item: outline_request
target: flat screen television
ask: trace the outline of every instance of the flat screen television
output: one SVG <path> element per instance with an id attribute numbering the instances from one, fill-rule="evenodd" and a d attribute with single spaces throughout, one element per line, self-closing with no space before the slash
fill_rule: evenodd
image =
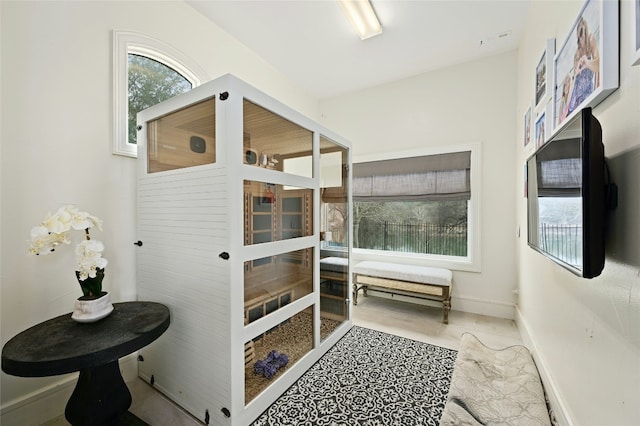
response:
<path id="1" fill-rule="evenodd" d="M 528 245 L 575 274 L 585 278 L 592 278 L 601 274 L 605 262 L 605 217 L 608 207 L 609 180 L 605 160 L 601 125 L 593 115 L 591 108 L 585 108 L 553 134 L 527 161 Z"/>

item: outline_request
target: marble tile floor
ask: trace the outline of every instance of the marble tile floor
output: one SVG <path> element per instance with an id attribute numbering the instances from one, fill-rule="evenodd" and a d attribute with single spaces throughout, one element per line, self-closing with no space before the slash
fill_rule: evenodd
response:
<path id="1" fill-rule="evenodd" d="M 353 321 L 355 325 L 380 331 L 457 350 L 460 337 L 464 332 L 471 332 L 489 347 L 500 348 L 516 344 L 522 344 L 520 334 L 514 321 L 455 311 L 449 313 L 449 324 L 442 324 L 442 309 L 389 299 L 370 296 L 368 297 L 359 297 L 358 305 L 353 307 Z M 138 378 L 128 383 L 133 397 L 133 401 L 130 411 L 150 425 L 155 426 L 198 426 L 203 424 L 175 405 L 145 382 Z M 44 423 L 40 426 L 66 426 L 70 424 L 61 416 Z"/>

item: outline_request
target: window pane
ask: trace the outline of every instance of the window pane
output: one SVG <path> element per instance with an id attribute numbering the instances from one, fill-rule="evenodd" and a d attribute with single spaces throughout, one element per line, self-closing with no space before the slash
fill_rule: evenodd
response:
<path id="1" fill-rule="evenodd" d="M 311 159 L 313 136 L 312 132 L 284 118 L 245 99 L 243 103 L 244 149 L 243 160 L 246 164 L 308 177 L 312 177 L 312 164 Z"/>
<path id="2" fill-rule="evenodd" d="M 467 201 L 401 201 L 379 202 L 354 202 L 354 248 L 381 250 L 389 251 L 467 257 L 467 236 L 468 212 Z"/>
<path id="3" fill-rule="evenodd" d="M 148 172 L 152 173 L 202 165 L 216 163 L 215 130 L 215 99 L 212 98 L 171 113 L 152 121 L 147 122 L 147 148 Z"/>
<path id="4" fill-rule="evenodd" d="M 312 219 L 313 205 L 313 191 L 309 189 L 297 188 L 255 181 L 245 180 L 244 188 L 245 245 L 249 245 L 313 235 L 313 223 Z"/>
<path id="5" fill-rule="evenodd" d="M 313 305 L 303 311 L 287 319 L 267 332 L 245 343 L 244 347 L 245 375 L 245 404 L 249 403 L 261 392 L 273 383 L 289 368 L 296 363 L 313 348 Z"/>
<path id="6" fill-rule="evenodd" d="M 245 262 L 244 283 L 245 322 L 248 324 L 274 312 L 288 303 L 296 300 L 310 293 L 313 289 L 313 248 L 306 249 L 270 256 L 268 264 L 255 265 L 259 259 Z"/>
<path id="7" fill-rule="evenodd" d="M 441 154 L 397 158 L 353 164 L 354 236 L 353 248 L 468 258 L 472 241 L 468 234 L 468 227 L 473 218 L 468 216 L 473 198 L 471 192 L 472 157 L 471 149 Z"/>
<path id="8" fill-rule="evenodd" d="M 349 264 L 348 237 L 348 186 L 350 182 L 348 178 L 348 150 L 324 136 L 320 135 L 320 167 L 319 174 L 321 191 L 320 204 L 320 303 L 321 339 L 324 340 L 329 335 L 348 318 L 349 296 L 350 298 L 348 268 Z"/>
<path id="9" fill-rule="evenodd" d="M 136 117 L 138 112 L 181 93 L 191 90 L 192 84 L 183 76 L 171 68 L 160 62 L 144 56 L 132 54 L 128 54 L 128 137 L 129 143 L 136 144 Z"/>

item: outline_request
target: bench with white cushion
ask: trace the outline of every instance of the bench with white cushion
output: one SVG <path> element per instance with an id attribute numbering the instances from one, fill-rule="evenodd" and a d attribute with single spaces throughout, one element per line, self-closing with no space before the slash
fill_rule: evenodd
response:
<path id="1" fill-rule="evenodd" d="M 347 281 L 348 259 L 344 257 L 337 257 L 331 256 L 331 257 L 320 258 L 320 275 L 321 279 L 325 279 L 329 280 L 345 282 Z"/>
<path id="2" fill-rule="evenodd" d="M 437 301 L 443 303 L 443 323 L 448 324 L 448 316 L 451 306 L 451 295 L 453 282 L 451 271 L 447 269 L 373 261 L 363 261 L 353 267 L 353 285 L 354 305 L 357 305 L 357 298 L 359 290 L 363 290 L 363 294 L 367 296 L 367 289 Z"/>

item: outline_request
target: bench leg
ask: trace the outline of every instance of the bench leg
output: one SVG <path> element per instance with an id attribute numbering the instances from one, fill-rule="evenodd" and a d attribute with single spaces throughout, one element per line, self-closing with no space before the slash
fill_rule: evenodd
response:
<path id="1" fill-rule="evenodd" d="M 448 324 L 448 317 L 451 306 L 451 302 L 450 299 L 448 299 L 443 301 L 443 322 L 444 324 Z"/>
<path id="2" fill-rule="evenodd" d="M 354 283 L 353 286 L 353 302 L 354 306 L 357 305 L 358 290 L 357 284 Z"/>
<path id="3" fill-rule="evenodd" d="M 353 285 L 353 297 L 354 305 L 357 305 L 357 299 L 359 290 L 362 289 L 363 293 L 363 294 L 366 298 L 367 294 L 367 285 L 363 285 L 359 286 L 355 283 Z"/>

